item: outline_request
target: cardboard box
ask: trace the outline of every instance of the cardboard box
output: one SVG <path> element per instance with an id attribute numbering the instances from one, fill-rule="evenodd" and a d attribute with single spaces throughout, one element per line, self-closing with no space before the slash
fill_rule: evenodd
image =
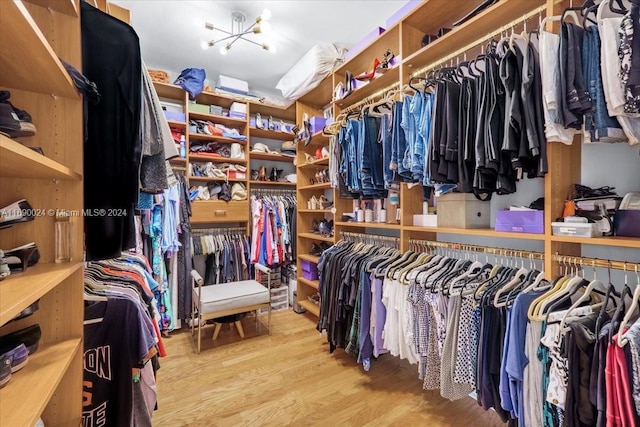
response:
<path id="1" fill-rule="evenodd" d="M 490 228 L 490 201 L 479 201 L 473 194 L 461 193 L 449 193 L 437 198 L 436 210 L 438 215 L 438 227 L 444 227 L 470 229 L 479 228 Z"/>
<path id="2" fill-rule="evenodd" d="M 386 28 L 390 28 L 399 21 L 403 18 L 410 12 L 418 5 L 423 2 L 421 0 L 410 0 L 393 14 L 386 20 Z"/>
<path id="3" fill-rule="evenodd" d="M 435 214 L 430 214 L 426 215 L 420 214 L 418 215 L 413 215 L 413 226 L 434 227 L 438 227 L 438 216 Z"/>
<path id="4" fill-rule="evenodd" d="M 215 105 L 211 105 L 210 107 L 209 105 L 209 112 L 210 114 L 222 116 L 223 114 L 223 108 L 220 106 Z"/>
<path id="5" fill-rule="evenodd" d="M 544 211 L 511 211 L 505 210 L 496 212 L 495 231 L 521 233 L 544 234 Z"/>
<path id="6" fill-rule="evenodd" d="M 216 87 L 233 93 L 243 94 L 246 95 L 249 91 L 249 87 L 246 81 L 222 75 L 219 75 L 219 78 Z"/>
<path id="7" fill-rule="evenodd" d="M 352 47 L 345 55 L 344 60 L 347 61 L 356 55 L 360 52 L 366 47 L 374 40 L 386 30 L 382 27 L 378 27 L 368 34 L 361 40 Z"/>
<path id="8" fill-rule="evenodd" d="M 593 223 L 582 223 L 560 222 L 552 222 L 552 229 L 553 235 L 561 236 L 582 237 L 598 237 L 602 236 L 602 232 L 598 230 L 597 224 Z"/>
<path id="9" fill-rule="evenodd" d="M 229 117 L 234 118 L 242 119 L 242 120 L 246 119 L 246 114 L 244 113 L 232 111 L 229 111 Z"/>

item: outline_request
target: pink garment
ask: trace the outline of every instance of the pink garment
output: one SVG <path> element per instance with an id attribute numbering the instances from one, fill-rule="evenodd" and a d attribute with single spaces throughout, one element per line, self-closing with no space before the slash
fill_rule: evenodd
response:
<path id="1" fill-rule="evenodd" d="M 634 404 L 632 400 L 632 391 L 629 379 L 627 363 L 624 352 L 624 349 L 617 345 L 618 339 L 617 335 L 613 337 L 614 344 L 611 346 L 614 350 L 614 358 L 616 362 L 617 373 L 616 374 L 617 385 L 618 390 L 617 395 L 618 409 L 621 420 L 621 425 L 625 427 L 636 427 Z"/>
<path id="2" fill-rule="evenodd" d="M 260 241 L 259 237 L 261 234 L 262 223 L 261 208 L 261 203 L 254 198 L 251 202 L 252 226 L 252 233 L 251 252 L 250 257 L 252 263 L 257 263 L 259 258 L 260 248 Z"/>
<path id="3" fill-rule="evenodd" d="M 606 427 L 618 427 L 623 425 L 621 419 L 618 403 L 619 399 L 618 395 L 617 380 L 617 368 L 614 353 L 616 345 L 610 343 L 607 350 L 605 366 L 606 407 Z"/>

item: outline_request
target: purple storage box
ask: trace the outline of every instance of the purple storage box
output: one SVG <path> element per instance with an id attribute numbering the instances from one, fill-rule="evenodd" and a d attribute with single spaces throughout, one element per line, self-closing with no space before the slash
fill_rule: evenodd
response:
<path id="1" fill-rule="evenodd" d="M 352 58 L 361 51 L 386 30 L 381 27 L 377 27 L 377 28 L 364 37 L 364 38 L 357 43 L 346 53 L 344 58 L 345 62 Z"/>
<path id="2" fill-rule="evenodd" d="M 301 262 L 303 277 L 309 280 L 317 280 L 318 278 L 317 264 L 306 260 L 302 260 Z"/>
<path id="3" fill-rule="evenodd" d="M 640 237 L 640 210 L 617 210 L 614 219 L 614 228 L 616 236 L 635 237 Z"/>
<path id="4" fill-rule="evenodd" d="M 164 113 L 167 120 L 168 120 L 185 123 L 186 121 L 186 117 L 185 113 L 181 113 L 177 112 L 164 110 Z"/>
<path id="5" fill-rule="evenodd" d="M 229 111 L 229 117 L 234 118 L 242 119 L 246 119 L 246 113 L 244 113 L 233 111 Z"/>
<path id="6" fill-rule="evenodd" d="M 322 131 L 326 123 L 326 119 L 323 117 L 315 116 L 310 118 L 310 126 L 311 130 L 310 130 L 312 134 Z"/>
<path id="7" fill-rule="evenodd" d="M 521 233 L 544 234 L 544 211 L 496 211 L 495 231 Z"/>
<path id="8" fill-rule="evenodd" d="M 410 12 L 418 5 L 423 1 L 421 0 L 410 0 L 393 14 L 386 20 L 386 28 L 390 28 L 400 20 L 403 18 Z"/>

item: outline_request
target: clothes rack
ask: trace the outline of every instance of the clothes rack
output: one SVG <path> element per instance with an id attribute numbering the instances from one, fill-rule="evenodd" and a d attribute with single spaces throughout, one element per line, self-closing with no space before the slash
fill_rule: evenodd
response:
<path id="1" fill-rule="evenodd" d="M 514 257 L 533 260 L 544 260 L 544 253 L 538 252 L 518 250 L 509 249 L 466 244 L 424 240 L 416 239 L 409 239 L 409 245 L 410 249 L 415 251 L 428 250 L 431 248 L 442 248 L 456 250 L 464 252 L 474 252 L 497 255 L 505 257 Z"/>
<path id="2" fill-rule="evenodd" d="M 373 245 L 384 246 L 394 248 L 399 248 L 400 244 L 400 240 L 398 237 L 386 236 L 382 236 L 359 233 L 346 232 L 342 231 L 340 234 L 343 240 L 349 242 L 363 243 Z"/>
<path id="3" fill-rule="evenodd" d="M 218 228 L 196 229 L 192 230 L 192 235 L 195 236 L 220 235 L 226 235 L 239 234 L 246 235 L 246 228 L 242 227 L 225 227 L 223 228 Z"/>
<path id="4" fill-rule="evenodd" d="M 252 195 L 261 196 L 265 195 L 286 196 L 296 196 L 296 190 L 290 189 L 279 189 L 263 188 L 259 188 L 253 189 L 252 187 L 251 192 Z"/>
<path id="5" fill-rule="evenodd" d="M 629 262 L 625 261 L 617 261 L 594 258 L 590 258 L 578 256 L 569 256 L 557 254 L 553 256 L 553 260 L 560 263 L 562 265 L 568 265 L 581 268 L 585 267 L 614 269 L 628 271 L 640 271 L 640 263 Z"/>

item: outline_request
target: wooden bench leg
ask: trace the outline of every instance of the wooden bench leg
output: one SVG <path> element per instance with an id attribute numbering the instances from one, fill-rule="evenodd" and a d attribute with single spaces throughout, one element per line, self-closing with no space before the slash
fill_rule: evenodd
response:
<path id="1" fill-rule="evenodd" d="M 239 321 L 235 321 L 234 323 L 239 334 L 241 338 L 245 338 L 245 336 L 243 328 L 241 321 L 237 320 Z"/>
<path id="2" fill-rule="evenodd" d="M 216 323 L 212 339 L 215 340 L 216 340 L 219 334 L 222 327 L 222 323 Z"/>

